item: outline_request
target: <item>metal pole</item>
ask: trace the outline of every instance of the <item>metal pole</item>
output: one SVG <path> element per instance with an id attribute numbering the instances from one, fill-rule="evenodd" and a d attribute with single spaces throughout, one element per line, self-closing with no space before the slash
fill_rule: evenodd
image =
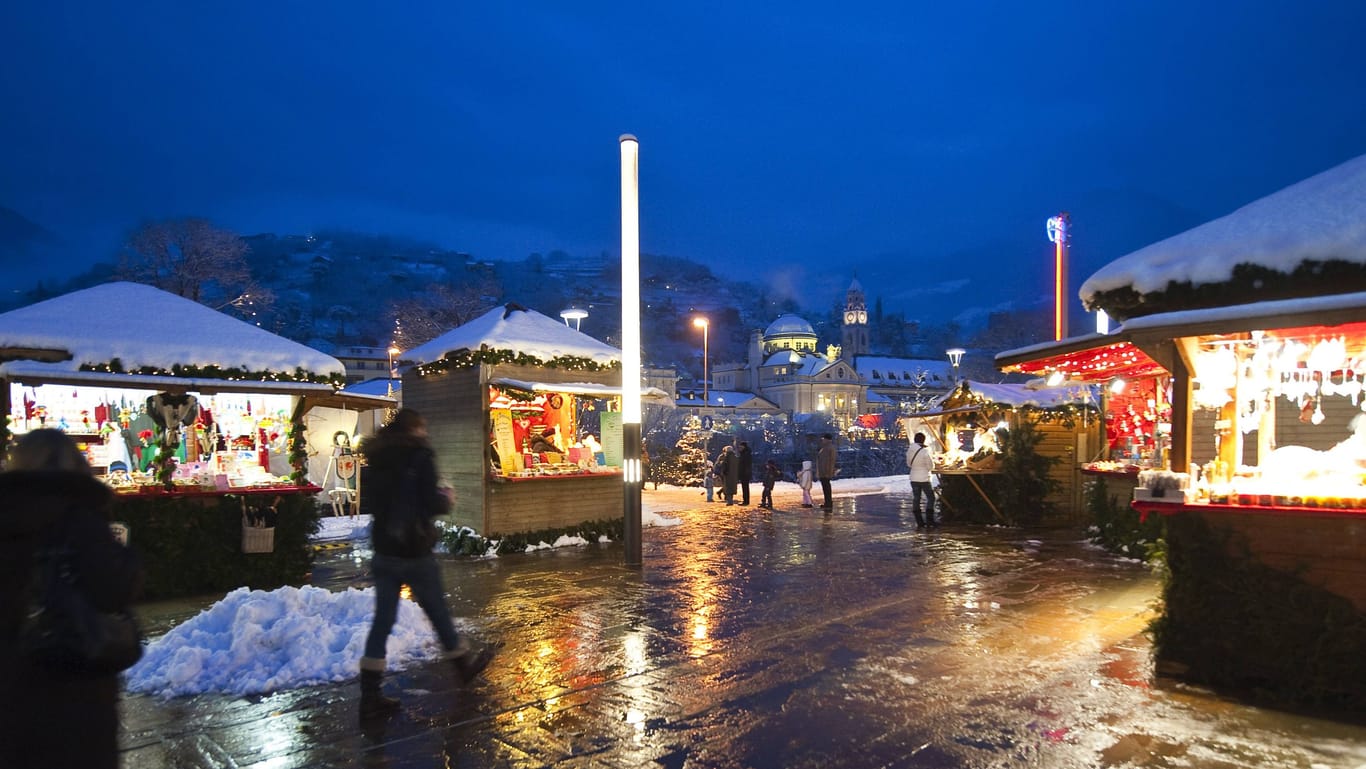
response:
<path id="1" fill-rule="evenodd" d="M 619 138 L 621 165 L 622 309 L 622 367 L 623 491 L 625 565 L 629 567 L 642 565 L 642 515 L 641 495 L 643 487 L 641 411 L 639 235 L 638 172 L 638 142 L 634 136 L 627 134 Z"/>

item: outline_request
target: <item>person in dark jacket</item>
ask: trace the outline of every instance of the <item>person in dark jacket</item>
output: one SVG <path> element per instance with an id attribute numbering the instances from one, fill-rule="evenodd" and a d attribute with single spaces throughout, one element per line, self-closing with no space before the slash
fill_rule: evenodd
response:
<path id="1" fill-rule="evenodd" d="M 4 717 L 0 719 L 0 767 L 118 767 L 118 673 L 93 675 L 50 668 L 26 661 L 17 649 L 38 551 L 67 546 L 79 589 L 96 609 L 111 612 L 127 610 L 142 589 L 142 563 L 135 553 L 115 540 L 109 525 L 113 491 L 96 479 L 75 442 L 58 430 L 40 428 L 18 439 L 7 470 L 0 477 L 0 615 L 0 696 L 6 704 Z"/>
<path id="2" fill-rule="evenodd" d="M 832 510 L 833 506 L 831 481 L 838 472 L 836 465 L 837 452 L 833 442 L 833 436 L 828 433 L 821 436 L 820 446 L 817 457 L 817 477 L 823 493 L 823 501 L 822 508 L 826 510 Z"/>
<path id="3" fill-rule="evenodd" d="M 762 492 L 759 506 L 773 510 L 773 491 L 777 481 L 782 478 L 782 472 L 775 460 L 769 459 L 761 470 Z"/>
<path id="4" fill-rule="evenodd" d="M 487 666 L 491 654 L 487 648 L 477 653 L 469 642 L 457 633 L 446 603 L 438 564 L 433 556 L 430 541 L 404 542 L 388 526 L 395 517 L 410 515 L 425 522 L 450 510 L 450 497 L 438 486 L 434 451 L 427 439 L 426 419 L 412 409 L 401 409 L 387 425 L 360 447 L 369 468 L 361 493 L 370 499 L 367 507 L 372 513 L 372 541 L 374 552 L 371 567 L 375 582 L 375 614 L 360 664 L 361 686 L 360 716 L 364 719 L 391 714 L 399 709 L 399 701 L 383 695 L 382 686 L 387 640 L 396 620 L 401 587 L 405 583 L 430 621 L 461 682 L 468 683 Z M 401 504 L 413 505 L 414 510 L 399 510 Z"/>
<path id="5" fill-rule="evenodd" d="M 722 483 L 722 496 L 725 501 L 726 505 L 735 505 L 734 499 L 738 477 L 738 459 L 733 447 L 728 445 L 723 447 L 722 451 L 716 463 L 716 472 Z"/>
<path id="6" fill-rule="evenodd" d="M 738 481 L 741 494 L 741 505 L 750 506 L 750 484 L 753 478 L 753 459 L 751 450 L 747 441 L 740 441 L 738 452 Z"/>

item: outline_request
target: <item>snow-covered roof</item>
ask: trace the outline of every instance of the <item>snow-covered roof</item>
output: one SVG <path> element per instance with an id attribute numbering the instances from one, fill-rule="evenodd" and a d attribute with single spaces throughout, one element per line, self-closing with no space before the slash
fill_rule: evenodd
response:
<path id="1" fill-rule="evenodd" d="M 878 356 L 858 355 L 854 362 L 854 366 L 861 380 L 874 386 L 911 386 L 917 383 L 920 374 L 925 374 L 925 384 L 932 386 L 952 382 L 952 365 L 946 361 L 921 359 L 912 359 Z"/>
<path id="2" fill-rule="evenodd" d="M 18 369 L 63 372 L 79 371 L 81 364 L 100 365 L 118 358 L 126 371 L 147 367 L 169 369 L 173 366 L 236 368 L 254 372 L 293 373 L 297 367 L 316 375 L 344 375 L 344 366 L 335 358 L 192 301 L 151 286 L 128 282 L 113 282 L 89 288 L 0 314 L 0 347 L 64 349 L 72 353 L 69 362 L 38 364 L 18 361 L 0 366 L 0 373 Z"/>
<path id="3" fill-rule="evenodd" d="M 794 335 L 811 336 L 816 336 L 814 329 L 811 324 L 799 316 L 789 313 L 781 316 L 771 323 L 766 329 L 764 333 L 765 338 Z"/>
<path id="4" fill-rule="evenodd" d="M 965 386 L 979 399 L 990 404 L 1014 407 L 1031 406 L 1045 409 L 1058 407 L 1073 403 L 1097 404 L 1097 391 L 1094 385 L 1064 385 L 1053 387 L 1032 388 L 1024 384 L 965 381 Z M 943 410 L 946 404 L 958 393 L 956 389 L 931 401 L 928 410 L 918 416 L 930 415 Z"/>
<path id="5" fill-rule="evenodd" d="M 1199 284 L 1219 283 L 1231 279 L 1234 265 L 1253 264 L 1289 273 L 1305 260 L 1338 260 L 1366 264 L 1366 154 L 1248 204 L 1225 216 L 1126 255 L 1101 268 L 1083 283 L 1078 294 L 1089 307 L 1098 293 L 1130 286 L 1140 294 L 1162 291 L 1172 281 Z"/>
<path id="6" fill-rule="evenodd" d="M 702 390 L 681 391 L 675 405 L 685 407 L 697 407 L 708 406 L 718 408 L 778 409 L 777 405 L 762 396 L 749 392 L 708 390 L 706 394 L 708 398 L 704 399 Z"/>
<path id="7" fill-rule="evenodd" d="M 401 354 L 402 361 L 421 364 L 440 360 L 448 353 L 463 349 L 476 351 L 485 345 L 491 349 L 508 350 L 524 353 L 546 361 L 566 356 L 587 358 L 601 364 L 620 361 L 621 354 L 619 350 L 568 326 L 563 322 L 515 304 L 508 305 L 494 309 L 471 321 Z"/>

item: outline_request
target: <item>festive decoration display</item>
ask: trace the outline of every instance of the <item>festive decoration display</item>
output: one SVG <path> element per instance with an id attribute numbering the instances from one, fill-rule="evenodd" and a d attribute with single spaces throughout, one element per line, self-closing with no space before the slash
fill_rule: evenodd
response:
<path id="1" fill-rule="evenodd" d="M 145 366 L 127 370 L 120 359 L 114 358 L 105 363 L 83 363 L 80 367 L 81 371 L 135 375 L 215 379 L 235 381 L 290 382 L 301 382 L 333 385 L 339 387 L 345 383 L 344 374 L 318 375 L 297 367 L 293 373 L 270 371 L 251 371 L 234 367 L 224 368 L 213 364 L 202 366 L 176 364 L 169 369 Z"/>
<path id="2" fill-rule="evenodd" d="M 517 351 L 491 348 L 482 344 L 479 350 L 462 349 L 449 352 L 440 360 L 420 365 L 412 369 L 420 376 L 426 376 L 454 369 L 466 368 L 481 364 L 491 364 L 510 363 L 518 365 L 533 366 L 564 370 L 593 371 L 619 370 L 620 366 L 619 360 L 604 365 L 586 357 L 570 356 L 561 356 L 546 360 Z"/>

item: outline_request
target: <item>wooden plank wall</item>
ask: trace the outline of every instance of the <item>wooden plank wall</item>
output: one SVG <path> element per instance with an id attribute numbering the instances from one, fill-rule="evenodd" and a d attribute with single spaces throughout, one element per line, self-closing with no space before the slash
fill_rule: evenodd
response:
<path id="1" fill-rule="evenodd" d="M 427 418 L 431 442 L 436 452 L 438 475 L 455 490 L 455 503 L 448 522 L 469 527 L 482 533 L 487 531 L 485 487 L 486 400 L 478 368 L 462 368 L 421 377 L 410 371 L 404 375 L 402 395 L 404 407 L 415 409 Z"/>
<path id="2" fill-rule="evenodd" d="M 492 536 L 572 526 L 586 521 L 620 518 L 624 513 L 624 485 L 620 474 L 610 474 L 527 480 L 512 482 L 490 481 L 488 488 L 488 535 Z"/>
<path id="3" fill-rule="evenodd" d="M 1081 523 L 1085 514 L 1083 493 L 1084 488 L 1079 471 L 1079 460 L 1076 456 L 1076 442 L 1078 434 L 1085 432 L 1081 426 L 1070 427 L 1055 423 L 1041 423 L 1036 425 L 1036 429 L 1043 438 L 1037 449 L 1042 455 L 1059 458 L 1048 473 L 1059 485 L 1059 489 L 1046 499 L 1055 506 L 1055 515 L 1047 520 L 1051 523 Z"/>
<path id="4" fill-rule="evenodd" d="M 1366 515 L 1318 515 L 1260 512 L 1247 513 L 1205 510 L 1199 512 L 1211 526 L 1231 530 L 1241 535 L 1233 539 L 1246 543 L 1249 553 L 1260 562 L 1270 567 L 1293 575 L 1307 583 L 1347 598 L 1362 612 L 1366 612 Z M 1233 556 L 1240 553 L 1236 545 L 1231 545 Z"/>

